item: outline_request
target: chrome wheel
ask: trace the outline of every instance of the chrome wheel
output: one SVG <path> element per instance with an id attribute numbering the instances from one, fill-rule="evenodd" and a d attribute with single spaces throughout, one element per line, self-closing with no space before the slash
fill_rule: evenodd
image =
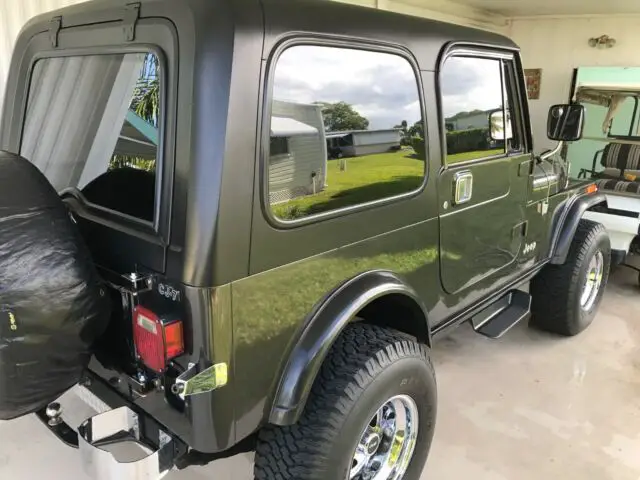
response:
<path id="1" fill-rule="evenodd" d="M 580 303 L 583 310 L 588 311 L 592 308 L 598 295 L 602 283 L 604 267 L 604 258 L 602 252 L 597 251 L 591 260 L 587 272 L 587 276 L 583 288 Z"/>
<path id="2" fill-rule="evenodd" d="M 387 400 L 377 411 L 362 434 L 353 457 L 350 471 L 346 480 L 401 480 L 408 467 L 414 451 L 418 432 L 418 410 L 415 401 L 407 395 L 400 395 Z"/>

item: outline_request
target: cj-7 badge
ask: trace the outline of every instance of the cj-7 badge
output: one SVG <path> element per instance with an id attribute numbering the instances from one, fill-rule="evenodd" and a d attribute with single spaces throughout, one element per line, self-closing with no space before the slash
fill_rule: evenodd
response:
<path id="1" fill-rule="evenodd" d="M 175 302 L 180 300 L 180 291 L 173 287 L 165 284 L 159 283 L 158 286 L 158 290 L 159 294 Z"/>

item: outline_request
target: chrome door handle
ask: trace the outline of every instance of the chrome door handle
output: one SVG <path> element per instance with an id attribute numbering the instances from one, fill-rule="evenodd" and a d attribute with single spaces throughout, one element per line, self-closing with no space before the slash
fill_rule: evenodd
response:
<path id="1" fill-rule="evenodd" d="M 466 203 L 470 201 L 472 197 L 473 189 L 473 174 L 469 171 L 465 171 L 456 173 L 454 177 L 454 205 Z"/>

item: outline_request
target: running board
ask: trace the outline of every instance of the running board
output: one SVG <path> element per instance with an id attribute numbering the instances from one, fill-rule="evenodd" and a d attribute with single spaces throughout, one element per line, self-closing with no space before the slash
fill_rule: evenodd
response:
<path id="1" fill-rule="evenodd" d="M 529 319 L 531 315 L 531 295 L 525 292 L 518 290 L 512 290 L 500 299 L 483 311 L 472 318 L 471 322 L 475 331 L 480 334 L 489 338 L 496 339 L 501 337 L 514 326 L 521 321 Z"/>

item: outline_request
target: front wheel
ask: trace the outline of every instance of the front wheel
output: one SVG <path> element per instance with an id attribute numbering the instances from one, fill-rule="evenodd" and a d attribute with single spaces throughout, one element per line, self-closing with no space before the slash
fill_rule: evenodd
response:
<path id="1" fill-rule="evenodd" d="M 410 340 L 393 330 L 364 324 L 354 324 L 348 326 L 333 346 L 315 382 L 303 415 L 297 424 L 286 427 L 268 426 L 260 432 L 256 453 L 254 473 L 256 480 L 418 480 L 424 467 L 434 432 L 436 411 L 436 382 L 427 347 Z"/>
<path id="2" fill-rule="evenodd" d="M 609 275 L 611 260 L 610 240 L 602 224 L 586 220 L 581 220 L 571 245 L 566 262 L 562 265 L 548 265 L 533 279 L 531 287 L 532 301 L 532 324 L 544 330 L 566 336 L 576 335 L 586 329 L 592 322 L 600 304 Z"/>

